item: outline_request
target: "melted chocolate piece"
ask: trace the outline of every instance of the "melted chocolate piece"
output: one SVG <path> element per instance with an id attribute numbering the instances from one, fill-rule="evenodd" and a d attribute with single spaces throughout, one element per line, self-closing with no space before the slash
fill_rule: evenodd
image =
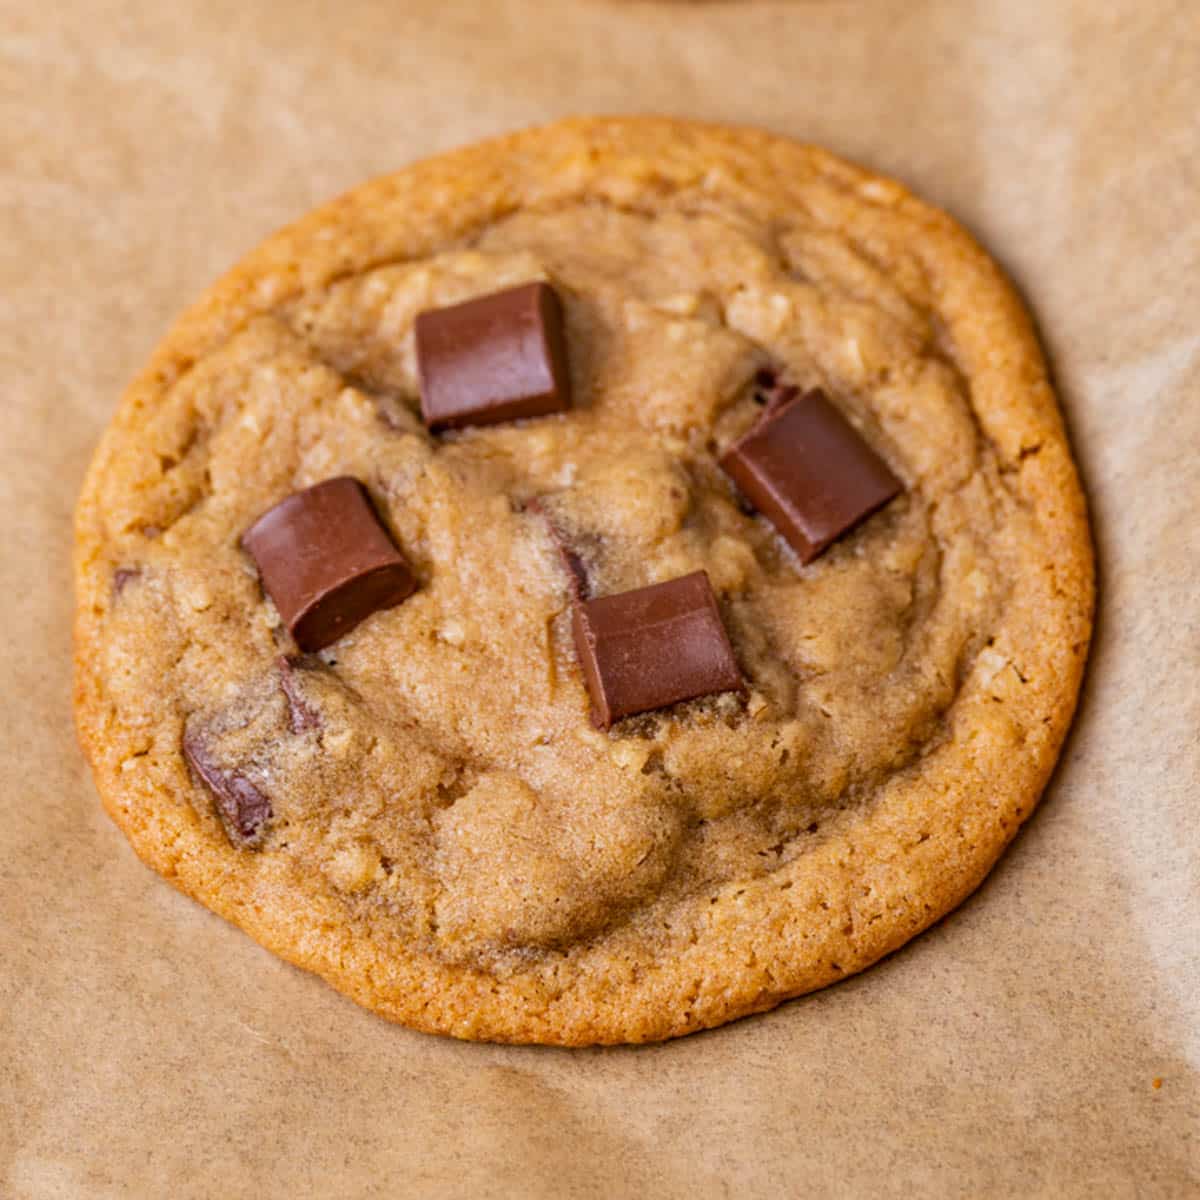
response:
<path id="1" fill-rule="evenodd" d="M 261 845 L 272 813 L 270 801 L 249 779 L 239 772 L 222 767 L 213 761 L 201 736 L 193 731 L 186 731 L 183 738 L 183 750 L 186 760 L 211 793 L 219 816 L 231 843 L 237 848 L 254 849 Z"/>
<path id="2" fill-rule="evenodd" d="M 754 400 L 769 409 L 779 407 L 791 401 L 801 393 L 797 386 L 783 383 L 778 372 L 771 368 L 762 368 L 755 375 Z"/>
<path id="3" fill-rule="evenodd" d="M 759 422 L 720 459 L 720 465 L 750 501 L 776 528 L 805 564 L 812 561 L 837 539 L 901 492 L 902 486 L 894 474 L 821 391 L 813 391 L 767 407 Z"/>
<path id="4" fill-rule="evenodd" d="M 261 516 L 243 535 L 241 545 L 256 561 L 264 586 L 301 649 L 312 652 L 328 646 L 377 611 L 397 605 L 412 593 L 416 583 L 407 563 L 381 523 L 362 484 L 350 477 L 337 477 L 291 495 Z"/>
<path id="5" fill-rule="evenodd" d="M 745 684 L 720 616 L 706 572 L 700 571 L 660 584 L 577 603 L 574 609 L 574 641 L 591 700 L 591 718 L 596 727 L 607 728 L 618 719 L 712 693 L 745 690 Z"/>
<path id="6" fill-rule="evenodd" d="M 571 594 L 575 600 L 585 600 L 591 596 L 592 588 L 589 570 L 584 560 L 572 544 L 567 534 L 543 500 L 536 498 L 528 502 L 527 509 L 543 519 L 564 568 L 569 578 Z"/>
<path id="7" fill-rule="evenodd" d="M 538 281 L 448 307 L 422 312 L 414 322 L 423 419 L 432 431 L 549 415 L 570 408 L 571 400 L 563 310 L 552 286 Z"/>
<path id="8" fill-rule="evenodd" d="M 294 735 L 322 728 L 323 723 L 320 714 L 305 701 L 296 681 L 297 672 L 307 669 L 303 661 L 295 657 L 281 656 L 278 661 L 280 673 L 280 687 L 286 700 L 288 708 L 289 729 Z"/>

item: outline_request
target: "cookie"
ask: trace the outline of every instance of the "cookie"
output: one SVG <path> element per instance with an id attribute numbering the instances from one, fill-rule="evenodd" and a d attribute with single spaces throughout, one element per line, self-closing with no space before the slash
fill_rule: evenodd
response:
<path id="1" fill-rule="evenodd" d="M 127 392 L 95 455 L 77 508 L 76 722 L 105 805 L 145 862 L 263 944 L 391 1020 L 460 1038 L 571 1044 L 661 1040 L 752 1013 L 862 970 L 944 915 L 976 887 L 1039 799 L 1072 715 L 1090 636 L 1093 579 L 1085 505 L 1032 325 L 1000 271 L 956 224 L 894 183 L 825 153 L 766 133 L 662 119 L 572 120 L 449 153 L 361 187 L 269 239 L 180 319 Z"/>

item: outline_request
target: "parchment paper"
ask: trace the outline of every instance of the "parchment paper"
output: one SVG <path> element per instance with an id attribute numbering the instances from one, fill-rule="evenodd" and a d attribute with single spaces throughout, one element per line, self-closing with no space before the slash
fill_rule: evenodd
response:
<path id="1" fill-rule="evenodd" d="M 0 1197 L 324 1197 L 1188 1196 L 1200 1193 L 1200 749 L 1200 8 L 1189 0 L 872 0 L 653 4 L 635 0 L 338 0 L 0 0 L 0 681 Z M 1102 585 L 1096 646 L 1078 722 L 1044 806 L 979 894 L 956 915 L 868 974 L 768 1015 L 662 1047 L 575 1052 L 462 1045 L 391 1027 L 263 951 L 141 867 L 100 808 L 72 733 L 69 702 L 70 516 L 85 463 L 121 389 L 179 310 L 266 232 L 364 178 L 479 136 L 570 112 L 652 110 L 753 123 L 819 142 L 901 177 L 966 221 L 1013 273 L 1039 316 L 1094 507 Z"/>

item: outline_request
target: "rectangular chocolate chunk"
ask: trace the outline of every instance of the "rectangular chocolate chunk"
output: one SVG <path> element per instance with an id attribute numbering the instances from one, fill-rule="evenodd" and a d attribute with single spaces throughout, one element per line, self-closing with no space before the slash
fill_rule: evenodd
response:
<path id="1" fill-rule="evenodd" d="M 592 722 L 604 729 L 620 718 L 716 692 L 744 690 L 745 684 L 725 631 L 706 572 L 700 571 L 659 584 L 577 603 L 574 608 L 574 640 L 590 697 Z"/>
<path id="2" fill-rule="evenodd" d="M 350 631 L 373 613 L 398 604 L 413 592 L 416 583 L 407 563 L 379 519 L 362 484 L 351 477 L 337 477 L 291 495 L 262 515 L 244 534 L 240 543 L 257 563 L 264 586 L 300 648 L 309 652 L 322 649 Z"/>
<path id="3" fill-rule="evenodd" d="M 804 563 L 811 562 L 836 540 L 901 492 L 901 482 L 821 391 L 812 391 L 768 408 L 752 429 L 726 452 L 719 463 L 751 503 L 774 525 Z"/>
<path id="4" fill-rule="evenodd" d="M 220 765 L 212 758 L 202 737 L 190 729 L 183 737 L 183 749 L 186 760 L 211 793 L 219 816 L 231 843 L 240 848 L 257 848 L 265 837 L 266 827 L 273 814 L 269 799 L 243 774 Z"/>
<path id="5" fill-rule="evenodd" d="M 558 295 L 549 284 L 537 281 L 455 305 L 423 312 L 415 319 L 415 338 L 423 418 L 430 429 L 438 430 L 542 416 L 569 409 L 571 401 L 563 311 Z"/>

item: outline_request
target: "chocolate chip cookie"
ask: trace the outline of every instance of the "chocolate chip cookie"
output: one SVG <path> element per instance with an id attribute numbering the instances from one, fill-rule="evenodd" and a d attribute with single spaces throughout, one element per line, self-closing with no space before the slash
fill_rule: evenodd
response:
<path id="1" fill-rule="evenodd" d="M 1093 580 L 1087 513 L 1031 322 L 998 268 L 955 223 L 896 184 L 816 149 L 760 132 L 657 119 L 573 120 L 456 151 L 363 186 L 269 239 L 182 317 L 127 392 L 95 455 L 77 510 L 76 719 L 103 801 L 140 856 L 176 886 L 384 1017 L 463 1038 L 574 1044 L 664 1039 L 764 1009 L 865 968 L 953 908 L 978 884 L 1038 801 L 1072 715 L 1090 634 Z"/>

